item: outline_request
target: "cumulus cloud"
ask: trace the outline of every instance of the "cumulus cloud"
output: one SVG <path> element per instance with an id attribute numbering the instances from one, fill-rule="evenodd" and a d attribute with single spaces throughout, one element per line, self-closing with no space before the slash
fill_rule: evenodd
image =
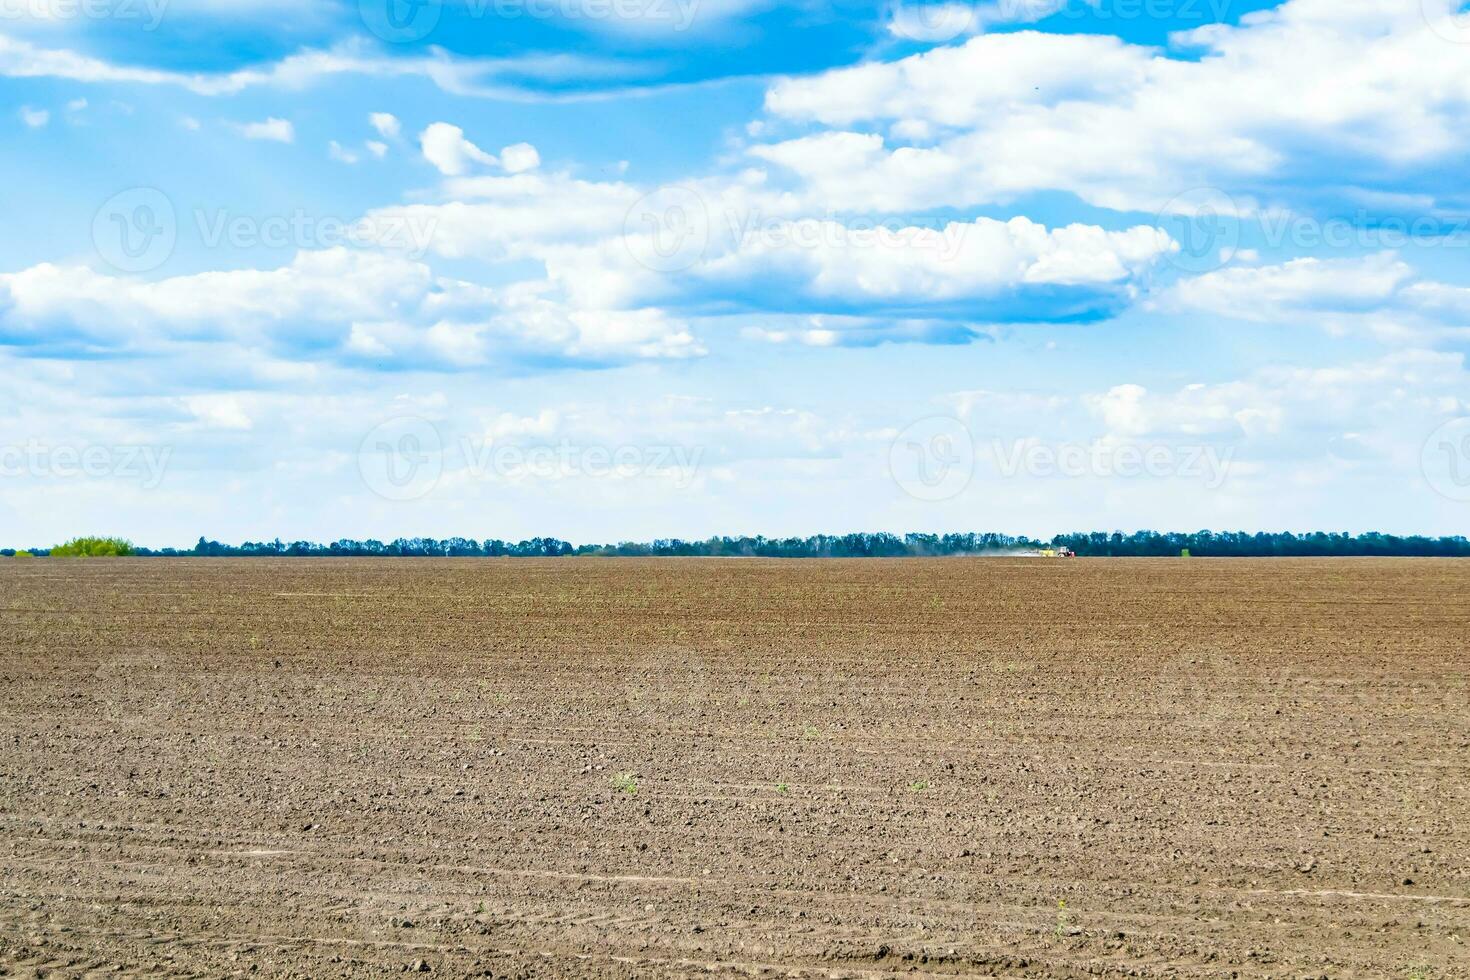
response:
<path id="1" fill-rule="evenodd" d="M 996 0 L 980 3 L 967 3 L 955 1 L 945 3 L 899 3 L 892 6 L 886 26 L 890 34 L 899 39 L 922 42 L 939 43 L 982 32 L 998 24 L 1036 22 L 1065 9 L 1070 0 Z M 1079 0 L 1089 6 L 1099 7 L 1102 0 Z"/>
<path id="2" fill-rule="evenodd" d="M 1442 179 L 1442 165 L 1470 154 L 1470 77 L 1464 70 L 1464 45 L 1451 44 L 1432 27 L 1435 15 L 1448 13 L 1455 0 L 1405 4 L 1391 0 L 1290 0 L 1279 7 L 1243 16 L 1239 25 L 1218 25 L 1174 36 L 1180 57 L 1111 37 L 1024 31 L 984 36 L 889 63 L 874 63 L 776 83 L 767 94 L 767 111 L 778 121 L 822 127 L 820 132 L 753 148 L 756 157 L 778 164 L 803 180 L 814 197 L 834 207 L 863 207 L 870 199 L 891 210 L 985 204 L 1044 190 L 1067 190 L 1100 207 L 1154 212 L 1179 193 L 1207 184 L 1242 189 L 1241 208 L 1252 209 L 1256 197 L 1309 197 L 1325 153 L 1335 161 L 1327 180 L 1342 185 L 1342 160 L 1362 161 L 1431 197 L 1457 191 Z M 929 134 L 934 145 L 901 145 L 902 133 Z"/>
<path id="3" fill-rule="evenodd" d="M 566 25 L 582 29 L 631 35 L 670 35 L 678 37 L 718 30 L 729 22 L 756 10 L 772 6 L 774 0 L 710 0 L 670 2 L 666 0 L 622 0 L 618 3 L 609 4 L 601 0 L 564 0 L 554 8 Z"/>
<path id="4" fill-rule="evenodd" d="M 369 121 L 374 130 L 385 140 L 397 139 L 401 132 L 401 124 L 398 118 L 390 113 L 382 112 L 374 112 L 369 115 Z"/>
<path id="5" fill-rule="evenodd" d="M 656 281 L 627 263 L 618 272 L 610 268 L 605 251 L 597 253 L 600 269 L 586 266 L 587 253 L 562 253 L 549 264 L 554 275 L 574 284 L 573 293 L 606 296 L 626 287 L 634 297 L 695 304 L 715 302 L 739 308 L 833 313 L 957 317 L 983 322 L 1092 318 L 1130 297 L 1137 277 L 1173 247 L 1169 236 L 1149 226 L 1114 232 L 1080 224 L 1052 230 L 1022 217 L 1003 222 L 984 218 L 935 226 L 853 226 L 834 220 L 801 219 L 777 221 L 739 230 L 732 240 L 714 240 L 709 258 Z"/>
<path id="6" fill-rule="evenodd" d="M 1261 321 L 1278 320 L 1303 311 L 1360 312 L 1382 308 L 1396 297 L 1408 282 L 1416 277 L 1413 269 L 1393 252 L 1385 252 L 1360 258 L 1330 259 L 1311 257 L 1296 259 L 1278 265 L 1255 267 L 1232 267 L 1179 281 L 1160 298 L 1161 305 L 1173 309 L 1200 310 L 1231 317 Z"/>
<path id="7" fill-rule="evenodd" d="M 1379 446 L 1419 447 L 1416 440 L 1395 439 L 1394 432 L 1403 424 L 1424 433 L 1434 426 L 1426 421 L 1464 401 L 1465 357 L 1457 353 L 1412 349 L 1333 367 L 1270 366 L 1238 381 L 1191 385 L 1169 392 L 1154 393 L 1137 384 L 1116 385 L 1103 393 L 1084 395 L 1083 402 L 1112 438 L 1154 437 L 1255 439 L 1262 441 L 1264 453 L 1272 446 L 1298 454 L 1310 443 L 1319 455 L 1326 451 L 1328 435 L 1347 432 L 1378 433 L 1370 441 Z"/>
<path id="8" fill-rule="evenodd" d="M 43 128 L 49 124 L 52 114 L 47 110 L 34 108 L 24 105 L 19 111 L 18 115 L 24 125 L 33 129 Z"/>
<path id="9" fill-rule="evenodd" d="M 275 62 L 226 72 L 187 72 L 115 63 L 70 49 L 45 47 L 0 33 L 0 78 L 58 78 L 80 83 L 176 87 L 201 96 L 228 96 L 261 87 L 299 89 L 338 75 L 356 75 L 386 79 L 423 78 L 449 94 L 522 100 L 531 97 L 526 87 L 532 83 L 575 80 L 596 81 L 627 76 L 627 67 L 611 62 L 569 54 L 519 56 L 503 58 L 460 59 L 438 48 L 425 57 L 393 57 L 361 40 L 345 42 L 328 49 L 306 49 Z"/>
<path id="10" fill-rule="evenodd" d="M 421 150 L 425 159 L 447 177 L 462 177 L 479 167 L 496 167 L 511 175 L 522 174 L 539 168 L 541 163 L 539 152 L 529 143 L 520 143 L 505 147 L 498 156 L 485 151 L 468 139 L 460 127 L 444 122 L 435 122 L 425 129 L 419 136 Z"/>
<path id="11" fill-rule="evenodd" d="M 569 308 L 551 283 L 533 282 L 497 289 L 437 276 L 424 264 L 399 257 L 344 249 L 301 252 L 291 264 L 276 269 L 212 272 L 148 282 L 102 275 L 85 268 L 41 265 L 0 277 L 0 294 L 11 297 L 0 341 L 17 348 L 92 354 L 159 351 L 181 343 L 233 343 L 301 359 L 321 358 L 455 369 L 509 363 L 527 357 L 595 362 L 699 355 L 703 349 L 683 323 L 655 309 L 598 310 Z"/>
<path id="12" fill-rule="evenodd" d="M 231 395 L 209 394 L 182 397 L 181 402 L 187 411 L 205 428 L 246 431 L 253 427 L 253 421 L 246 410 L 240 397 Z"/>
<path id="13" fill-rule="evenodd" d="M 500 155 L 500 162 L 505 171 L 511 174 L 516 174 L 536 169 L 540 166 L 541 161 L 539 153 L 535 147 L 527 143 L 518 143 L 504 148 Z"/>
<path id="14" fill-rule="evenodd" d="M 290 121 L 275 117 L 271 117 L 263 121 L 241 124 L 237 127 L 242 136 L 249 140 L 269 141 L 289 144 L 294 142 L 295 138 L 294 126 Z"/>
<path id="15" fill-rule="evenodd" d="M 370 216 L 374 223 L 433 223 L 432 251 L 448 258 L 496 261 L 529 259 L 541 262 L 574 305 L 598 310 L 662 305 L 691 315 L 738 312 L 872 316 L 887 320 L 966 319 L 977 323 L 1096 319 L 1133 299 L 1146 272 L 1177 247 L 1167 233 L 1145 225 L 1114 232 L 1082 223 L 1053 229 L 1021 217 L 1005 222 L 987 218 L 918 225 L 803 216 L 800 197 L 765 190 L 758 175 L 703 180 L 650 191 L 626 183 L 582 181 L 563 174 L 524 173 L 509 177 L 479 176 L 446 180 L 447 202 L 380 209 Z M 955 338 L 953 329 L 910 331 L 910 335 Z"/>
<path id="16" fill-rule="evenodd" d="M 430 245 L 435 253 L 448 258 L 475 258 L 489 262 L 542 256 L 549 245 L 574 242 L 590 243 L 620 235 L 631 210 L 643 193 L 630 184 L 581 180 L 562 173 L 529 172 L 510 176 L 479 176 L 450 179 L 444 183 L 444 203 L 387 206 L 368 213 L 369 223 L 386 227 L 398 222 L 435 228 Z"/>
<path id="17" fill-rule="evenodd" d="M 861 348 L 892 344 L 911 344 L 960 345 L 991 338 L 988 330 L 976 325 L 932 318 L 837 315 L 822 314 L 800 315 L 765 314 L 759 315 L 740 314 L 726 318 L 744 323 L 739 333 L 747 340 L 776 345 L 795 345 L 817 348 Z"/>
<path id="18" fill-rule="evenodd" d="M 1287 327 L 1306 325 L 1338 333 L 1356 332 L 1396 346 L 1452 346 L 1470 341 L 1470 289 L 1425 279 L 1396 252 L 1387 251 L 1359 257 L 1341 258 L 1304 257 L 1273 265 L 1233 266 L 1199 276 L 1183 278 L 1153 297 L 1146 305 L 1154 311 L 1173 314 L 1201 312 L 1232 319 Z"/>
<path id="19" fill-rule="evenodd" d="M 466 138 L 462 128 L 443 122 L 436 122 L 427 127 L 419 136 L 423 157 L 446 176 L 459 176 L 468 172 L 475 163 L 493 167 L 498 161 L 494 156 L 485 152 Z"/>

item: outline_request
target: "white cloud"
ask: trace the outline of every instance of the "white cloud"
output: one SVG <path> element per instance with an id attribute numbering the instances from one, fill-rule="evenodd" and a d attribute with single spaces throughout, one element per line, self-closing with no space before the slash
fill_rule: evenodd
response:
<path id="1" fill-rule="evenodd" d="M 180 400 L 187 411 L 206 428 L 245 431 L 253 428 L 253 422 L 243 406 L 242 401 L 237 395 L 202 395 L 186 396 Z"/>
<path id="2" fill-rule="evenodd" d="M 869 310 L 889 306 L 920 308 L 963 302 L 974 319 L 1013 319 L 1016 314 L 988 309 L 983 302 L 1034 288 L 1125 286 L 1172 248 L 1172 240 L 1157 229 L 1142 226 L 1116 233 L 1080 224 L 1052 230 L 1022 217 L 1003 222 L 981 217 L 972 222 L 952 222 L 941 227 L 855 228 L 833 221 L 801 220 L 772 224 L 736 244 L 734 249 L 690 270 L 688 274 L 711 285 L 726 283 L 755 294 L 768 289 L 779 297 L 788 285 L 801 297 Z"/>
<path id="3" fill-rule="evenodd" d="M 773 0 L 627 0 L 610 4 L 602 0 L 564 0 L 553 6 L 565 24 L 582 29 L 633 35 L 664 35 L 682 37 L 719 30 L 729 22 L 753 11 L 773 5 Z"/>
<path id="4" fill-rule="evenodd" d="M 365 147 L 375 158 L 382 159 L 386 157 L 389 149 L 388 145 L 382 142 L 376 141 L 366 141 Z"/>
<path id="5" fill-rule="evenodd" d="M 761 211 L 729 211 L 710 206 L 716 219 L 702 254 L 665 271 L 656 263 L 658 244 L 668 229 L 633 226 L 616 238 L 586 244 L 575 242 L 531 246 L 575 304 L 596 308 L 661 304 L 677 308 L 780 313 L 819 313 L 910 318 L 961 318 L 973 323 L 1085 318 L 1104 315 L 1134 296 L 1136 279 L 1174 245 L 1167 235 L 1147 226 L 1114 233 L 1081 224 L 1053 230 L 1020 217 L 1007 222 L 985 218 L 933 227 L 874 228 L 816 219 L 766 219 Z"/>
<path id="6" fill-rule="evenodd" d="M 1401 293 L 1403 300 L 1412 307 L 1426 314 L 1465 324 L 1470 325 L 1470 288 L 1434 282 L 1422 281 L 1408 286 Z"/>
<path id="7" fill-rule="evenodd" d="M 802 315 L 768 314 L 754 315 L 744 313 L 723 318 L 741 324 L 740 336 L 746 340 L 777 345 L 798 345 L 817 348 L 848 347 L 873 347 L 886 344 L 904 344 L 913 343 L 950 345 L 971 343 L 990 336 L 989 330 L 967 323 L 931 318 L 816 314 Z"/>
<path id="8" fill-rule="evenodd" d="M 42 265 L 0 276 L 0 297 L 7 297 L 6 344 L 40 351 L 101 352 L 159 352 L 182 344 L 227 343 L 262 349 L 292 358 L 327 357 L 349 362 L 362 357 L 405 365 L 453 369 L 496 364 L 531 356 L 597 362 L 629 359 L 696 356 L 704 351 L 684 324 L 657 309 L 600 310 L 568 307 L 553 283 L 531 281 L 497 289 L 435 276 L 427 266 L 404 258 L 341 248 L 300 253 L 291 264 L 276 269 L 209 272 L 151 282 L 105 276 L 85 268 Z"/>
<path id="9" fill-rule="evenodd" d="M 1034 23 L 1065 9 L 1070 0 L 994 0 L 974 4 L 959 2 L 943 3 L 899 3 L 892 6 L 887 27 L 889 33 L 898 39 L 922 42 L 939 43 L 982 32 L 995 25 L 1013 23 Z M 1095 8 L 1101 7 L 1102 0 L 1075 0 Z"/>
<path id="10" fill-rule="evenodd" d="M 1424 279 L 1395 252 L 1383 252 L 1360 257 L 1342 258 L 1306 257 L 1275 265 L 1228 267 L 1208 274 L 1182 279 L 1149 300 L 1147 308 L 1169 314 L 1201 312 L 1238 320 L 1289 327 L 1310 326 L 1335 334 L 1358 334 L 1395 347 L 1458 347 L 1470 341 L 1470 289 Z"/>
<path id="11" fill-rule="evenodd" d="M 568 54 L 476 59 L 459 59 L 438 48 L 425 57 L 398 57 L 387 55 L 364 41 L 345 42 L 327 50 L 306 49 L 273 63 L 221 73 L 191 72 L 118 64 L 65 48 L 47 48 L 0 33 L 0 77 L 25 78 L 58 78 L 87 84 L 119 84 L 178 87 L 201 96 L 234 95 L 255 87 L 299 89 L 336 75 L 360 75 L 386 79 L 422 77 L 449 94 L 512 99 L 528 99 L 525 83 L 546 80 L 598 80 L 621 77 L 627 73 L 626 65 Z"/>
<path id="12" fill-rule="evenodd" d="M 504 148 L 500 155 L 500 161 L 504 170 L 512 175 L 536 169 L 540 166 L 541 161 L 537 148 L 527 143 L 518 143 Z"/>
<path id="13" fill-rule="evenodd" d="M 333 140 L 329 142 L 328 151 L 330 158 L 339 162 L 350 165 L 360 162 L 357 154 L 344 148 L 338 141 Z"/>
<path id="14" fill-rule="evenodd" d="M 1225 316 L 1258 321 L 1281 320 L 1303 311 L 1357 312 L 1378 309 L 1390 303 L 1415 274 L 1395 253 L 1386 252 L 1359 258 L 1340 259 L 1300 258 L 1278 265 L 1254 267 L 1231 267 L 1179 281 L 1160 298 L 1160 305 L 1168 309 L 1201 310 Z"/>
<path id="15" fill-rule="evenodd" d="M 368 216 L 371 224 L 387 227 L 400 220 L 435 229 L 429 245 L 437 254 L 450 258 L 472 257 L 487 261 L 544 256 L 549 245 L 573 242 L 590 243 L 621 234 L 627 215 L 642 193 L 628 184 L 579 180 L 563 173 L 551 174 L 532 172 L 508 176 L 477 176 L 446 180 L 444 189 L 449 200 L 440 204 L 397 205 L 373 210 Z"/>
<path id="16" fill-rule="evenodd" d="M 1136 384 L 1118 385 L 1103 393 L 1083 396 L 1083 404 L 1103 423 L 1110 438 L 1171 437 L 1202 437 L 1259 440 L 1288 454 L 1314 444 L 1318 455 L 1328 448 L 1324 434 L 1377 433 L 1370 442 L 1381 447 L 1419 450 L 1417 440 L 1395 440 L 1391 434 L 1402 424 L 1428 432 L 1434 424 L 1425 422 L 1446 409 L 1446 396 L 1464 406 L 1465 362 L 1462 354 L 1408 349 L 1375 359 L 1328 367 L 1267 366 L 1244 380 L 1213 384 L 1192 384 L 1172 392 L 1155 394 Z"/>
<path id="17" fill-rule="evenodd" d="M 1238 26 L 1216 25 L 1174 38 L 1189 57 L 1174 57 L 1112 37 L 1025 31 L 983 36 L 890 63 L 874 63 L 776 83 L 767 94 L 767 110 L 780 121 L 825 127 L 828 131 L 753 149 L 757 157 L 780 164 L 806 181 L 813 198 L 833 207 L 917 208 L 978 205 L 1050 188 L 1071 191 L 1092 204 L 1117 209 L 1155 211 L 1184 190 L 1210 185 L 1245 189 L 1241 206 L 1249 210 L 1256 195 L 1304 195 L 1321 183 L 1300 178 L 1317 172 L 1322 158 L 1367 160 L 1430 193 L 1446 190 L 1435 166 L 1470 152 L 1470 73 L 1465 73 L 1464 46 L 1449 43 L 1425 21 L 1456 1 L 1290 0 L 1278 7 L 1244 16 Z M 933 146 L 890 145 L 877 130 L 892 126 L 891 133 L 929 133 Z M 1335 164 L 1328 180 L 1343 183 L 1343 168 Z"/>
<path id="18" fill-rule="evenodd" d="M 236 128 L 246 139 L 277 142 L 289 144 L 294 142 L 295 138 L 294 126 L 290 121 L 274 117 L 262 121 L 243 124 L 239 124 Z"/>
<path id="19" fill-rule="evenodd" d="M 878 316 L 909 337 L 956 337 L 954 330 L 917 322 L 931 317 L 968 317 L 974 322 L 1096 317 L 1132 299 L 1143 274 L 1176 246 L 1166 233 L 1145 225 L 1115 232 L 1081 224 L 1051 229 L 1019 217 L 1007 223 L 986 218 L 920 227 L 801 217 L 802 199 L 764 189 L 759 174 L 691 182 L 650 192 L 625 183 L 580 181 L 565 174 L 524 173 L 509 177 L 479 176 L 446 180 L 443 189 L 451 201 L 379 209 L 369 216 L 373 224 L 389 226 L 405 221 L 434 228 L 430 250 L 449 259 L 540 260 L 574 305 L 591 309 L 636 308 L 659 304 L 692 311 L 783 313 Z M 693 245 L 686 260 L 664 265 L 658 248 L 676 239 Z M 680 230 L 660 226 L 671 209 L 685 215 L 690 227 Z M 452 148 L 462 137 L 453 129 L 442 140 Z M 772 336 L 795 328 L 769 327 Z"/>
<path id="20" fill-rule="evenodd" d="M 401 134 L 401 124 L 397 117 L 389 113 L 383 112 L 374 112 L 369 115 L 369 121 L 374 130 L 385 140 L 394 140 Z"/>
<path id="21" fill-rule="evenodd" d="M 51 115 L 48 110 L 34 108 L 24 105 L 19 111 L 18 115 L 24 125 L 33 129 L 43 128 L 49 124 Z"/>
<path id="22" fill-rule="evenodd" d="M 419 136 L 423 157 L 446 176 L 459 176 L 468 172 L 473 164 L 493 165 L 498 162 L 494 156 L 485 152 L 466 138 L 462 128 L 443 122 L 436 122 L 427 127 Z"/>

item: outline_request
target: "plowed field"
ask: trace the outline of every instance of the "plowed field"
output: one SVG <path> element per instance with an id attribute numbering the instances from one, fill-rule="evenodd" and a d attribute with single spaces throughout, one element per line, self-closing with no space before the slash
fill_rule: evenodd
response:
<path id="1" fill-rule="evenodd" d="M 1419 561 L 357 561 L 0 561 L 0 974 L 372 976 L 409 970 L 452 976 L 882 976 L 1466 978 L 1470 963 L 1470 563 Z"/>

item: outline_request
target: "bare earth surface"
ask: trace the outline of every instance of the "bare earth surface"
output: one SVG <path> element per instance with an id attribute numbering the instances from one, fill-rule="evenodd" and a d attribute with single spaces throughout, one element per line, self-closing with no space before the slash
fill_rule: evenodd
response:
<path id="1" fill-rule="evenodd" d="M 435 975 L 648 977 L 716 974 L 807 977 L 986 974 L 1013 977 L 1470 978 L 1470 563 L 1419 561 L 599 561 L 13 561 L 0 563 L 0 966 L 4 975 Z"/>

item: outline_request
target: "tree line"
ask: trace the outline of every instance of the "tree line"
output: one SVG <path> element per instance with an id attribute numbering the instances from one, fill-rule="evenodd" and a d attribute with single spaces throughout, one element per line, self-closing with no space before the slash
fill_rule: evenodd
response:
<path id="1" fill-rule="evenodd" d="M 464 538 L 401 538 L 391 541 L 341 539 L 332 543 L 269 541 L 229 545 L 201 537 L 192 549 L 150 549 L 119 542 L 120 553 L 146 557 L 388 557 L 533 558 L 577 556 L 634 557 L 896 558 L 999 555 L 1065 547 L 1089 557 L 1470 557 L 1470 540 L 1463 536 L 1445 537 L 1405 536 L 1378 533 L 1198 532 L 1193 533 L 1140 531 L 1056 534 L 1050 541 L 996 533 L 916 534 L 865 533 L 778 538 L 761 536 L 713 537 L 702 540 L 660 539 L 649 542 L 576 545 L 556 538 L 538 537 L 518 542 Z M 52 549 L 40 548 L 18 553 L 38 556 L 78 554 L 74 542 Z M 15 549 L 2 549 L 0 555 L 15 557 Z M 78 539 L 116 542 L 120 539 Z"/>

